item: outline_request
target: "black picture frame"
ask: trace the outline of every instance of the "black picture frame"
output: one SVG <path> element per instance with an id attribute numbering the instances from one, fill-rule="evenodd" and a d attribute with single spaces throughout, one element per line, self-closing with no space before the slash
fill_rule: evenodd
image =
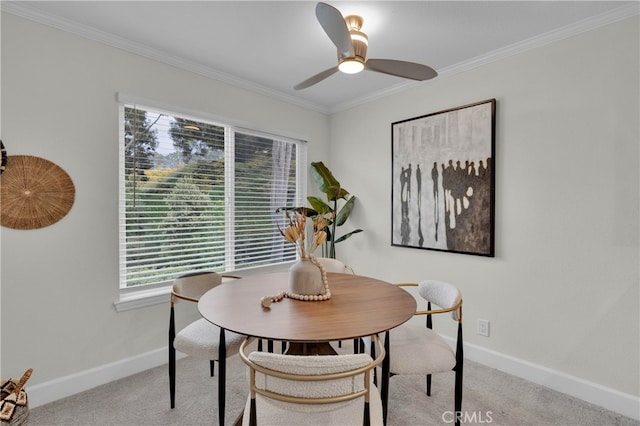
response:
<path id="1" fill-rule="evenodd" d="M 495 131 L 496 99 L 490 99 L 392 123 L 392 215 L 391 246 L 397 246 L 491 257 L 495 257 Z"/>
<path id="2" fill-rule="evenodd" d="M 0 166 L 0 173 L 1 175 L 4 171 L 6 167 L 7 159 L 7 153 L 4 145 L 1 139 L 0 140 L 0 151 L 1 155 Z"/>

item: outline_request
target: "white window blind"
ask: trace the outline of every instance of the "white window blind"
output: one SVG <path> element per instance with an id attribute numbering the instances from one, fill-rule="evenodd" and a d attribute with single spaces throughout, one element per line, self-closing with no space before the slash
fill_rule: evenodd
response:
<path id="1" fill-rule="evenodd" d="M 120 288 L 165 283 L 184 273 L 202 270 L 222 272 L 278 263 L 295 259 L 295 249 L 280 236 L 277 225 L 283 223 L 282 214 L 274 214 L 278 207 L 298 205 L 303 196 L 300 176 L 306 156 L 306 147 L 303 142 L 205 120 L 134 105 L 123 104 L 121 114 L 122 143 L 120 177 Z"/>

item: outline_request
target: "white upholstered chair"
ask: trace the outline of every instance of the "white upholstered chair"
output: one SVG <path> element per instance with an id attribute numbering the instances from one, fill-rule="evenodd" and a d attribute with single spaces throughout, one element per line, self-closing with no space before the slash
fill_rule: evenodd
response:
<path id="1" fill-rule="evenodd" d="M 418 295 L 426 301 L 426 310 L 418 310 L 415 315 L 426 316 L 426 324 L 422 325 L 410 321 L 390 331 L 389 345 L 390 351 L 390 375 L 426 375 L 426 395 L 431 396 L 431 375 L 437 373 L 455 371 L 454 411 L 460 413 L 462 398 L 463 356 L 462 314 L 462 297 L 460 291 L 454 286 L 445 282 L 433 280 L 427 280 L 419 283 L 398 284 L 398 285 L 418 287 Z M 432 316 L 438 314 L 449 314 L 457 324 L 457 335 L 455 352 L 443 337 L 432 329 Z M 432 305 L 436 305 L 439 309 L 432 309 Z M 456 425 L 460 425 L 457 418 Z"/>
<path id="2" fill-rule="evenodd" d="M 347 273 L 354 274 L 354 270 L 350 267 L 339 260 L 333 258 L 319 257 L 318 260 L 322 263 L 325 268 L 326 272 L 339 273 Z"/>
<path id="3" fill-rule="evenodd" d="M 210 366 L 210 375 L 214 376 L 215 361 L 218 361 L 219 385 L 222 384 L 219 390 L 219 412 L 220 424 L 224 424 L 225 391 L 224 387 L 226 370 L 226 357 L 235 356 L 246 336 L 223 330 L 202 318 L 195 321 L 188 325 L 176 334 L 174 305 L 180 301 L 185 301 L 197 303 L 204 293 L 222 283 L 223 278 L 239 278 L 234 276 L 220 275 L 214 272 L 196 272 L 189 274 L 183 275 L 174 280 L 171 296 L 171 302 L 169 332 L 169 362 L 170 396 L 171 409 L 175 407 L 176 357 L 176 351 L 204 360 L 209 360 Z M 220 359 L 221 341 L 224 345 L 226 355 Z"/>
<path id="4" fill-rule="evenodd" d="M 311 356 L 285 355 L 256 351 L 246 354 L 247 344 L 243 344 L 239 354 L 249 368 L 250 392 L 243 415 L 243 425 L 343 425 L 383 425 L 381 397 L 373 382 L 371 371 L 382 362 L 385 352 L 378 339 L 374 337 L 380 348 L 379 353 L 375 360 L 367 354 L 356 354 Z"/>

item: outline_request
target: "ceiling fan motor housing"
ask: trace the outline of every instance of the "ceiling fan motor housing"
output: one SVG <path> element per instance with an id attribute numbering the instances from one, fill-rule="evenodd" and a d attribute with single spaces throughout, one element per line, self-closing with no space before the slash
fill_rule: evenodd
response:
<path id="1" fill-rule="evenodd" d="M 338 58 L 340 62 L 346 59 L 355 59 L 363 63 L 365 63 L 368 45 L 368 38 L 366 34 L 360 31 L 363 24 L 363 18 L 356 15 L 350 15 L 344 18 L 344 19 L 350 34 L 354 52 L 353 57 L 349 57 L 338 51 Z"/>

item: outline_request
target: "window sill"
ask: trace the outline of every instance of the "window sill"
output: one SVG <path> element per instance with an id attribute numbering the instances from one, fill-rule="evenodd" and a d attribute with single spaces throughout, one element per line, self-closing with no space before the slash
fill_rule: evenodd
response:
<path id="1" fill-rule="evenodd" d="M 170 297 L 172 286 L 170 282 L 166 284 L 157 286 L 152 288 L 137 290 L 127 289 L 129 290 L 121 290 L 119 299 L 113 303 L 117 312 L 121 312 L 134 309 L 166 303 L 170 303 Z M 283 271 L 288 271 L 289 266 L 294 262 L 285 262 L 285 263 L 246 269 L 241 271 L 233 271 L 229 274 L 241 277 L 261 273 L 265 273 Z"/>
<path id="2" fill-rule="evenodd" d="M 121 293 L 118 301 L 114 302 L 114 306 L 117 312 L 121 312 L 133 309 L 165 303 L 169 303 L 170 299 L 171 285 L 161 287 L 152 289 L 148 289 L 124 293 Z"/>

